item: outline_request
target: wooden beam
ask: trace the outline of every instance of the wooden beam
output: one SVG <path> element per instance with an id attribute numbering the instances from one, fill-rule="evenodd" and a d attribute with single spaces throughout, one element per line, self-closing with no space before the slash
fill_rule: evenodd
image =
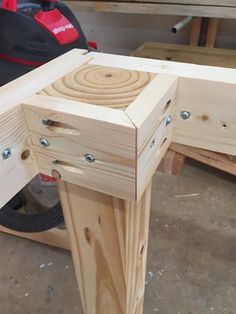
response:
<path id="1" fill-rule="evenodd" d="M 225 154 L 221 154 L 210 151 L 183 145 L 173 143 L 169 146 L 172 152 L 176 152 L 203 163 L 209 165 L 218 169 L 229 173 L 236 176 L 236 161 L 235 157 L 229 156 Z"/>
<path id="2" fill-rule="evenodd" d="M 198 46 L 198 45 L 200 38 L 201 28 L 202 22 L 202 18 L 200 17 L 195 17 L 192 22 L 191 29 L 189 44 L 191 46 Z M 185 62 L 187 62 L 186 60 Z"/>
<path id="3" fill-rule="evenodd" d="M 173 108 L 175 103 L 177 84 L 177 77 L 161 74 L 154 79 L 125 111 L 125 112 L 133 123 L 137 129 L 137 167 L 136 181 L 137 187 L 137 199 L 139 199 L 143 193 L 148 183 L 151 179 L 155 171 L 167 149 L 172 139 L 172 121 L 167 122 L 167 118 L 172 120 Z"/>
<path id="4" fill-rule="evenodd" d="M 135 171 L 136 165 L 136 130 L 124 111 L 111 108 L 86 104 L 67 99 L 36 95 L 24 102 L 24 108 L 32 139 L 33 147 L 41 172 L 50 175 L 54 169 L 59 172 L 64 180 L 93 189 L 126 199 L 135 200 L 136 194 L 135 183 L 136 185 L 136 175 Z M 49 141 L 50 146 L 46 148 L 40 144 L 40 138 L 45 138 Z M 86 154 L 91 154 L 96 159 L 92 163 L 87 161 L 85 157 Z M 42 117 L 47 119 L 52 122 L 47 126 L 42 124 Z"/>
<path id="5" fill-rule="evenodd" d="M 66 0 L 65 3 L 70 6 L 73 10 L 84 11 L 107 12 L 121 13 L 144 14 L 170 15 L 181 16 L 189 16 L 210 17 L 229 18 L 236 19 L 236 6 L 229 7 L 225 6 L 210 6 L 212 5 L 204 6 L 199 5 L 171 4 L 163 4 L 162 2 L 156 3 L 126 2 L 114 1 L 89 1 L 85 0 L 81 1 L 73 0 L 75 1 Z"/>
<path id="6" fill-rule="evenodd" d="M 145 282 L 146 259 L 147 253 L 151 190 L 151 184 L 149 184 L 140 201 L 135 203 L 116 198 L 97 192 L 93 192 L 88 189 L 64 182 L 59 182 L 59 192 L 67 227 L 70 237 L 74 263 L 84 310 L 85 314 L 141 314 L 143 310 L 143 305 Z"/>
<path id="7" fill-rule="evenodd" d="M 81 55 L 87 52 L 83 50 L 74 50 L 46 64 L 7 84 L 0 88 L 0 97 L 1 101 L 0 112 L 0 171 L 1 175 L 0 186 L 0 208 L 27 184 L 34 176 L 38 174 L 39 170 L 33 151 L 31 149 L 31 141 L 26 120 L 20 103 L 25 99 L 36 93 L 57 79 L 69 72 L 77 66 L 89 61 L 91 57 Z M 2 152 L 9 147 L 12 153 L 11 158 L 5 159 L 2 158 Z"/>
<path id="8" fill-rule="evenodd" d="M 236 117 L 235 113 L 236 93 L 236 70 L 230 69 L 208 67 L 189 64 L 163 61 L 138 58 L 134 57 L 114 56 L 107 54 L 90 53 L 94 57 L 90 63 L 99 65 L 108 66 L 112 64 L 113 67 L 127 68 L 138 71 L 149 71 L 155 73 L 163 73 L 175 75 L 179 76 L 177 91 L 177 96 L 175 104 L 175 113 L 174 120 L 173 141 L 180 144 L 184 144 L 229 154 L 236 155 L 236 140 L 235 136 L 236 128 Z M 181 118 L 180 114 L 183 110 L 190 112 L 190 119 L 185 120 Z"/>
<path id="9" fill-rule="evenodd" d="M 156 59 L 165 61 L 169 61 L 195 64 L 202 65 L 233 68 L 236 68 L 236 50 L 232 49 L 211 48 L 203 47 L 199 47 L 184 45 L 169 44 L 163 43 L 147 42 L 136 50 L 132 52 L 132 56 L 152 59 Z M 169 63 L 169 69 L 175 64 Z M 183 69 L 179 69 L 180 72 Z M 163 64 L 164 66 L 168 64 Z"/>
<path id="10" fill-rule="evenodd" d="M 67 230 L 64 229 L 54 228 L 50 230 L 42 232 L 36 233 L 29 233 L 17 232 L 2 226 L 0 226 L 0 232 L 2 232 L 15 236 L 38 242 L 44 244 L 48 245 L 53 246 L 67 250 L 71 250 L 70 245 L 69 238 Z"/>
<path id="11" fill-rule="evenodd" d="M 207 34 L 206 43 L 206 47 L 213 48 L 215 46 L 215 42 L 217 34 L 217 32 L 219 25 L 219 19 L 217 18 L 213 18 L 209 19 L 209 21 Z"/>

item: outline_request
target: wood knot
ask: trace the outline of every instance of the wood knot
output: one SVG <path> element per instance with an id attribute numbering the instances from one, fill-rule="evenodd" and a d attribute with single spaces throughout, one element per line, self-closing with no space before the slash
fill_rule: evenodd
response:
<path id="1" fill-rule="evenodd" d="M 204 115 L 201 116 L 201 120 L 204 121 L 208 121 L 209 120 L 209 116 L 204 114 Z"/>
<path id="2" fill-rule="evenodd" d="M 112 74 L 106 74 L 107 79 L 108 78 L 111 78 L 112 76 Z"/>

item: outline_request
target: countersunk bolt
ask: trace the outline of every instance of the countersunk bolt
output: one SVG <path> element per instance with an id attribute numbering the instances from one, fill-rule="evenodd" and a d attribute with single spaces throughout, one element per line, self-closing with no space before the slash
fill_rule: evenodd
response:
<path id="1" fill-rule="evenodd" d="M 4 151 L 2 153 L 3 160 L 4 159 L 8 159 L 12 154 L 12 152 L 10 148 L 8 148 L 4 149 Z"/>
<path id="2" fill-rule="evenodd" d="M 40 144 L 44 146 L 44 147 L 48 147 L 50 144 L 48 140 L 44 138 L 40 138 Z"/>
<path id="3" fill-rule="evenodd" d="M 166 119 L 166 126 L 170 124 L 172 122 L 172 118 L 169 114 Z"/>
<path id="4" fill-rule="evenodd" d="M 191 114 L 191 113 L 187 111 L 183 111 L 180 113 L 180 117 L 184 120 L 186 120 L 190 118 Z"/>
<path id="5" fill-rule="evenodd" d="M 86 161 L 90 162 L 90 163 L 95 161 L 95 159 L 93 155 L 91 154 L 85 154 L 84 156 Z"/>

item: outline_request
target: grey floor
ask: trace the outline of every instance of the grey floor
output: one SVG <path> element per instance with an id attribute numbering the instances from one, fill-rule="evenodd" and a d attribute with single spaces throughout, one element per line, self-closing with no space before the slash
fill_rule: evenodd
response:
<path id="1" fill-rule="evenodd" d="M 152 204 L 146 286 L 145 306 L 144 313 L 173 314 L 236 314 L 236 178 L 191 161 L 186 164 L 182 174 L 178 177 L 156 173 L 153 184 Z M 0 233 L 0 314 L 65 314 L 82 313 L 81 304 L 70 254 L 65 251 L 53 248 Z"/>

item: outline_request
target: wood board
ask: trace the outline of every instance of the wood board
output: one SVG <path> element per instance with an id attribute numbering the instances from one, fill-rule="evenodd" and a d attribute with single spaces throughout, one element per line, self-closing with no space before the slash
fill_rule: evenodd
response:
<path id="1" fill-rule="evenodd" d="M 189 2 L 188 6 L 184 3 L 165 3 L 162 1 L 150 2 L 140 1 L 90 1 L 84 0 L 80 1 L 76 0 L 66 0 L 65 3 L 70 6 L 73 10 L 84 11 L 107 12 L 119 13 L 142 14 L 170 15 L 181 16 L 188 16 L 209 17 L 235 19 L 236 15 L 236 5 L 223 5 L 219 4 L 215 5 L 210 4 L 206 5 L 192 4 Z"/>

